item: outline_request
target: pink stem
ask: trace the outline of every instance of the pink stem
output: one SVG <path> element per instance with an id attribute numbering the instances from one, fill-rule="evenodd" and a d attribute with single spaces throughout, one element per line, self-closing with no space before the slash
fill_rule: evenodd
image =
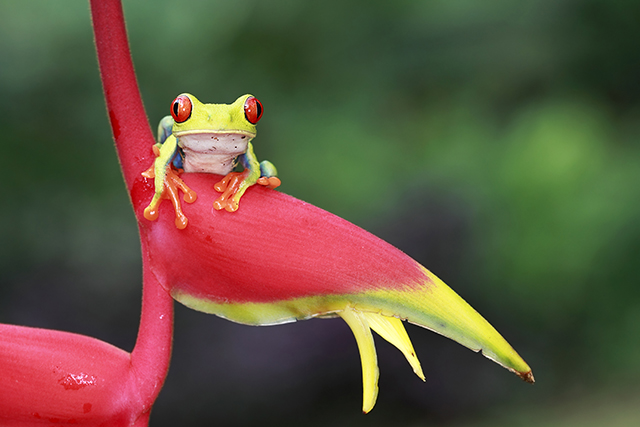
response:
<path id="1" fill-rule="evenodd" d="M 172 347 L 173 327 L 173 299 L 161 285 L 151 270 L 147 247 L 144 242 L 142 247 L 143 259 L 143 295 L 141 319 L 136 343 L 131 355 L 131 359 L 133 375 L 137 380 L 141 400 L 145 409 L 150 409 L 162 387 L 168 371 Z"/>
<path id="2" fill-rule="evenodd" d="M 91 0 L 91 10 L 100 69 L 108 112 L 125 181 L 130 194 L 135 179 L 141 179 L 140 173 L 148 167 L 153 158 L 151 148 L 155 142 L 148 123 L 138 87 L 129 48 L 121 3 L 120 0 Z M 143 286 L 142 313 L 137 342 L 131 356 L 132 372 L 138 383 L 141 401 L 146 409 L 150 409 L 161 388 L 167 373 L 170 359 L 173 328 L 173 300 L 166 290 L 162 288 L 150 269 L 148 250 L 144 242 L 142 247 L 143 261 Z"/>
<path id="3" fill-rule="evenodd" d="M 95 39 L 106 102 L 117 150 L 127 187 L 130 191 L 135 179 L 142 179 L 139 174 L 148 168 L 153 161 L 152 147 L 155 142 L 146 115 L 138 87 L 129 48 L 121 3 L 120 0 L 90 0 Z"/>

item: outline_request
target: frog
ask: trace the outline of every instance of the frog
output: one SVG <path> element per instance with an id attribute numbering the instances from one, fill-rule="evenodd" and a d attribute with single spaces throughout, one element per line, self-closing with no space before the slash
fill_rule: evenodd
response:
<path id="1" fill-rule="evenodd" d="M 188 92 L 177 96 L 171 104 L 170 115 L 165 116 L 158 125 L 157 142 L 153 147 L 155 158 L 153 164 L 141 175 L 154 180 L 154 196 L 144 211 L 144 217 L 151 221 L 158 219 L 158 208 L 163 199 L 171 199 L 175 213 L 175 224 L 178 229 L 185 229 L 189 222 L 181 207 L 178 190 L 183 191 L 183 200 L 190 204 L 197 200 L 197 194 L 185 184 L 180 175 L 184 173 L 209 173 L 225 176 L 213 186 L 216 191 L 222 193 L 213 203 L 214 210 L 233 212 L 239 209 L 239 201 L 249 187 L 257 184 L 273 189 L 281 184 L 276 167 L 267 160 L 259 162 L 255 154 L 252 142 L 256 135 L 256 125 L 263 115 L 263 104 L 251 94 L 242 95 L 231 104 L 205 104 Z M 244 170 L 234 171 L 239 164 Z"/>

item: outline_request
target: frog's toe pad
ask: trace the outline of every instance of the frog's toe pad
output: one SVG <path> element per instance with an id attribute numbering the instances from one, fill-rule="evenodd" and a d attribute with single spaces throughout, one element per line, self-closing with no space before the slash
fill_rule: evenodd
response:
<path id="1" fill-rule="evenodd" d="M 144 216 L 147 220 L 152 221 L 156 220 L 158 217 L 158 211 L 157 206 L 152 206 L 150 205 L 144 209 Z"/>
<path id="2" fill-rule="evenodd" d="M 195 202 L 197 198 L 197 194 L 193 191 L 191 190 L 183 193 L 183 200 L 187 203 L 191 203 Z"/>
<path id="3" fill-rule="evenodd" d="M 183 215 L 181 216 L 176 216 L 175 220 L 175 224 L 177 228 L 181 230 L 185 228 L 188 224 L 188 218 L 187 220 L 186 216 Z"/>
<path id="4" fill-rule="evenodd" d="M 223 209 L 229 212 L 234 212 L 238 209 L 238 205 L 239 206 L 237 202 L 231 199 L 227 199 L 223 196 L 214 201 L 213 204 L 214 209 L 218 210 L 222 210 Z"/>
<path id="5" fill-rule="evenodd" d="M 213 206 L 215 210 L 220 210 L 224 209 L 224 204 L 218 200 L 216 200 L 213 202 Z"/>
<path id="6" fill-rule="evenodd" d="M 228 181 L 222 180 L 214 185 L 214 189 L 218 192 L 224 192 L 226 189 L 228 185 Z"/>
<path id="7" fill-rule="evenodd" d="M 258 178 L 257 183 L 261 185 L 266 186 L 271 189 L 274 189 L 281 185 L 281 180 L 277 177 L 273 176 L 271 177 L 265 177 Z"/>

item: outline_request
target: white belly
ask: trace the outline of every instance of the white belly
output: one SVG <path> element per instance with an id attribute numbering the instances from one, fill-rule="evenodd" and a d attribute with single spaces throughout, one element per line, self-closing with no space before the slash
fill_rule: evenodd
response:
<path id="1" fill-rule="evenodd" d="M 225 175 L 232 171 L 235 165 L 235 159 L 240 155 L 245 153 L 251 138 L 246 135 L 234 133 L 203 133 L 199 134 L 184 135 L 179 137 L 179 146 L 183 149 L 184 155 L 184 168 L 185 172 L 201 172 Z"/>

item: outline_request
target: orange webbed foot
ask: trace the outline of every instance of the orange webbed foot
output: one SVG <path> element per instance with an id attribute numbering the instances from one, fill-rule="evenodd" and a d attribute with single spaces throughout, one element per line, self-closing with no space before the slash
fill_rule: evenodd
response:
<path id="1" fill-rule="evenodd" d="M 249 171 L 246 170 L 242 172 L 232 172 L 226 175 L 222 180 L 215 184 L 214 189 L 219 192 L 224 193 L 213 202 L 213 207 L 217 210 L 225 209 L 229 212 L 233 212 L 237 210 L 239 197 L 236 196 L 242 184 L 249 175 Z"/>
<path id="2" fill-rule="evenodd" d="M 182 190 L 183 194 L 183 200 L 188 203 L 193 203 L 197 198 L 196 193 L 187 186 L 180 177 L 180 173 L 184 172 L 180 169 L 174 169 L 170 164 L 167 167 L 163 188 L 160 194 L 155 194 L 151 202 L 144 211 L 144 217 L 151 221 L 157 219 L 158 215 L 158 207 L 163 199 L 169 199 L 173 204 L 176 216 L 175 220 L 175 224 L 178 229 L 183 229 L 188 225 L 188 220 L 182 210 L 178 194 L 178 189 Z M 141 174 L 147 178 L 155 178 L 154 166 Z"/>
<path id="3" fill-rule="evenodd" d="M 281 181 L 278 177 L 272 176 L 274 177 L 262 177 L 257 180 L 257 183 L 261 185 L 266 186 L 271 189 L 274 189 L 281 185 Z"/>

